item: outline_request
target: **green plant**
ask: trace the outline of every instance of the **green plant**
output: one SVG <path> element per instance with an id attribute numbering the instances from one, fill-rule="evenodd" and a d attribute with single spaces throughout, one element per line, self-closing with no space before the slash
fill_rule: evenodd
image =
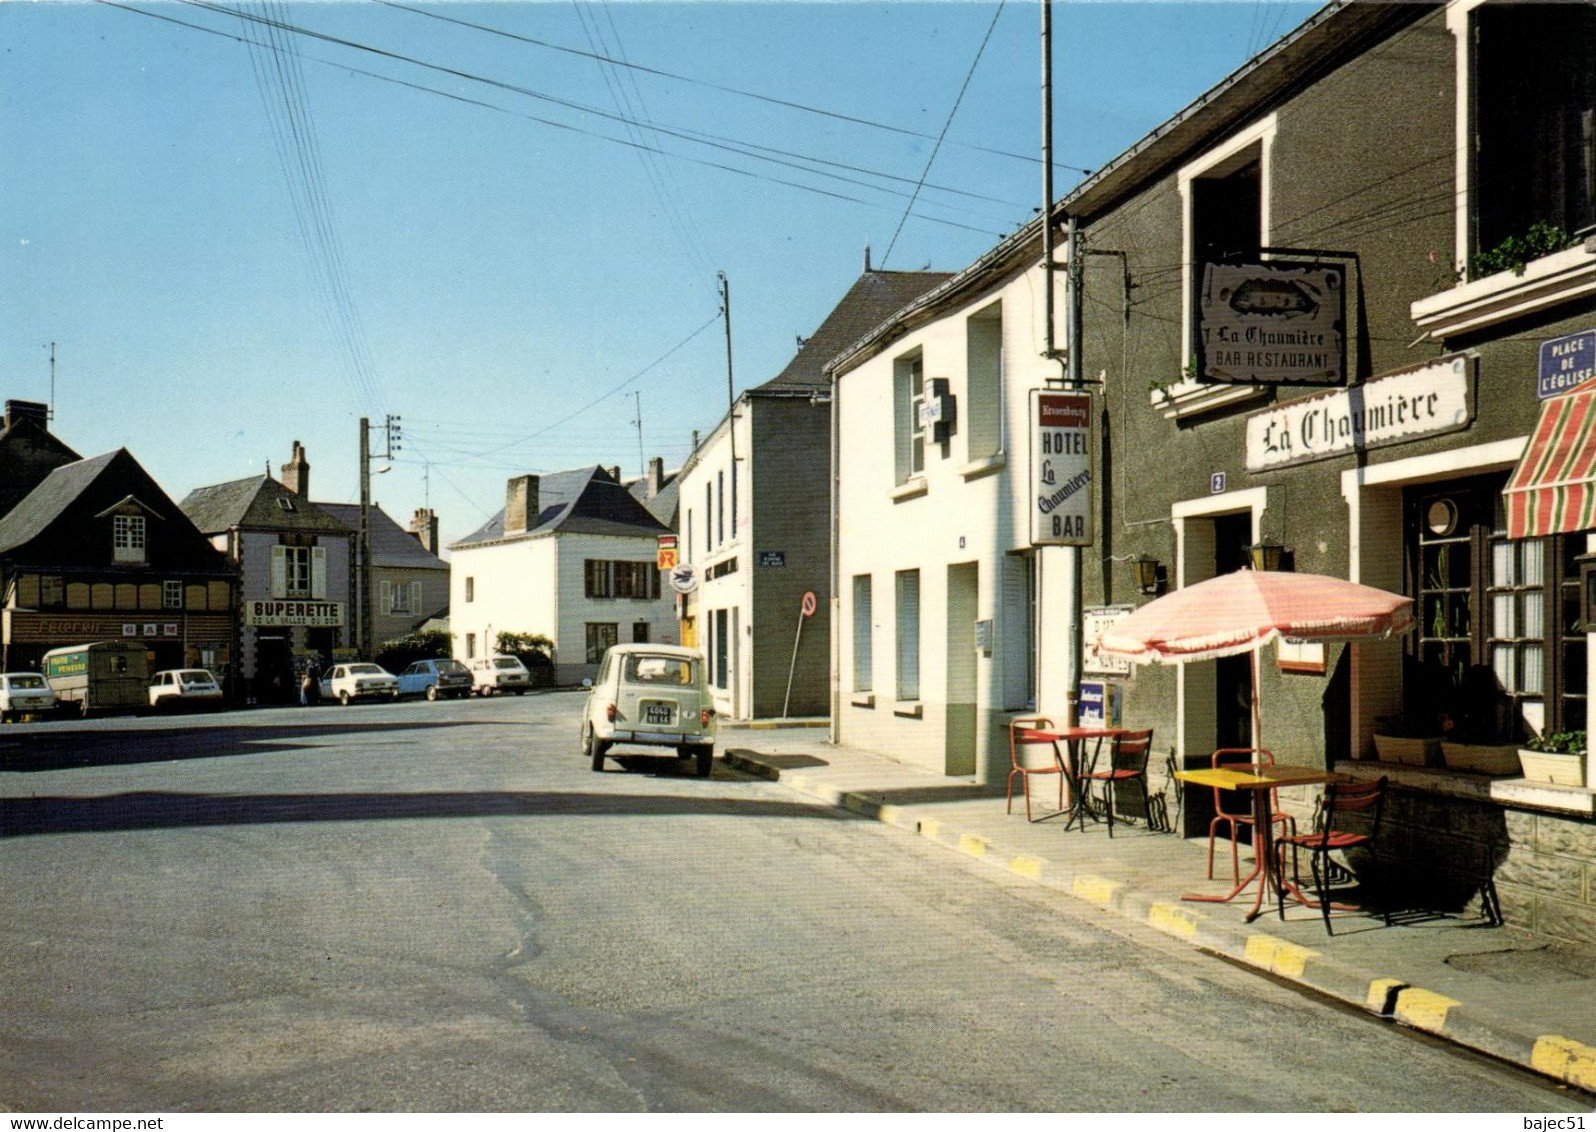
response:
<path id="1" fill-rule="evenodd" d="M 1584 730 L 1535 735 L 1526 744 L 1527 749 L 1538 752 L 1576 754 L 1584 753 L 1587 748 L 1587 736 Z"/>
<path id="2" fill-rule="evenodd" d="M 451 638 L 448 632 L 441 630 L 429 630 L 382 642 L 377 651 L 375 661 L 391 672 L 399 672 L 418 659 L 446 658 L 451 655 Z"/>
<path id="3" fill-rule="evenodd" d="M 1559 226 L 1538 220 L 1520 235 L 1509 237 L 1491 249 L 1477 253 L 1470 262 L 1470 278 L 1478 278 L 1510 270 L 1516 275 L 1524 275 L 1528 262 L 1567 248 L 1573 242 L 1568 233 Z"/>

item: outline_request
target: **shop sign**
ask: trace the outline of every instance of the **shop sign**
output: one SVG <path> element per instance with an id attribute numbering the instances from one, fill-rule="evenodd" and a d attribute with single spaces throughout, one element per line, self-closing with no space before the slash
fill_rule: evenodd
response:
<path id="1" fill-rule="evenodd" d="M 1119 621 L 1134 611 L 1135 607 L 1130 605 L 1102 606 L 1082 609 L 1083 672 L 1110 675 L 1125 675 L 1131 672 L 1131 663 L 1128 659 L 1102 654 L 1097 647 L 1097 642 L 1103 633 L 1109 630 Z"/>
<path id="2" fill-rule="evenodd" d="M 1093 542 L 1091 507 L 1091 460 L 1090 429 L 1094 414 L 1090 393 L 1035 390 L 1031 394 L 1031 524 L 1033 545 L 1088 546 Z"/>
<path id="3" fill-rule="evenodd" d="M 342 627 L 345 621 L 342 602 L 310 600 L 272 600 L 253 600 L 245 602 L 245 625 L 260 627 L 281 627 L 294 626 L 317 627 Z"/>
<path id="4" fill-rule="evenodd" d="M 679 563 L 669 571 L 669 582 L 674 591 L 683 595 L 692 593 L 698 587 L 698 572 L 696 567 L 689 563 Z"/>
<path id="5" fill-rule="evenodd" d="M 678 562 L 678 546 L 677 535 L 660 535 L 658 539 L 656 566 L 659 571 L 668 571 L 674 568 Z"/>
<path id="6" fill-rule="evenodd" d="M 1345 385 L 1345 270 L 1339 266 L 1300 262 L 1273 261 L 1253 264 L 1204 263 L 1197 300 L 1197 380 L 1208 383 L 1334 386 Z"/>
<path id="7" fill-rule="evenodd" d="M 14 643 L 44 643 L 79 640 L 89 641 L 114 637 L 138 638 L 179 637 L 179 624 L 175 622 L 150 623 L 125 621 L 117 614 L 64 615 L 23 611 L 6 611 L 11 623 L 11 636 Z M 196 619 L 192 615 L 189 619 L 191 627 Z M 226 615 L 218 615 L 218 620 L 224 620 Z"/>
<path id="8" fill-rule="evenodd" d="M 1246 467 L 1251 472 L 1339 456 L 1465 428 L 1473 418 L 1471 361 L 1463 355 L 1454 355 L 1376 379 L 1354 388 L 1294 400 L 1255 414 L 1247 420 Z"/>
<path id="9" fill-rule="evenodd" d="M 1543 342 L 1540 348 L 1537 392 L 1540 399 L 1547 399 L 1573 392 L 1587 383 L 1596 381 L 1596 328 L 1581 333 Z"/>

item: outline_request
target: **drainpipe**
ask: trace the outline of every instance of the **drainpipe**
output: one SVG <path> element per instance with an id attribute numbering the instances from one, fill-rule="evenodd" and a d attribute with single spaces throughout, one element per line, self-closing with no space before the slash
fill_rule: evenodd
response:
<path id="1" fill-rule="evenodd" d="M 830 566 L 830 646 L 831 650 L 830 679 L 830 718 L 828 730 L 829 743 L 839 744 L 841 634 L 839 626 L 840 584 L 838 519 L 839 509 L 839 407 L 837 374 L 833 372 L 828 375 L 831 389 L 829 411 L 830 452 L 829 514 Z"/>

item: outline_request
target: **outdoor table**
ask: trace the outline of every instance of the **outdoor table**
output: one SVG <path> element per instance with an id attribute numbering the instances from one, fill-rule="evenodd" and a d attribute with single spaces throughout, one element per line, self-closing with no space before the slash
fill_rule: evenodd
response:
<path id="1" fill-rule="evenodd" d="M 1096 739 L 1098 745 L 1094 752 L 1094 762 L 1103 740 L 1125 732 L 1123 728 L 1081 727 L 1077 726 L 1047 730 L 1023 730 L 1020 738 L 1042 742 L 1051 741 L 1056 744 L 1061 741 L 1069 744 L 1070 756 L 1064 767 L 1070 791 L 1070 801 L 1065 828 L 1066 832 L 1078 819 L 1084 832 L 1087 816 L 1097 819 L 1088 806 L 1080 781 L 1082 748 L 1085 740 Z"/>
<path id="2" fill-rule="evenodd" d="M 1254 867 L 1227 895 L 1183 894 L 1183 901 L 1228 902 L 1240 895 L 1256 878 L 1259 890 L 1246 920 L 1250 922 L 1260 916 L 1264 897 L 1271 889 L 1289 893 L 1305 906 L 1318 908 L 1319 904 L 1305 896 L 1294 882 L 1277 873 L 1273 849 L 1271 798 L 1273 790 L 1279 787 L 1347 781 L 1346 775 L 1310 767 L 1252 764 L 1232 764 L 1226 766 L 1175 771 L 1175 777 L 1180 781 L 1227 790 L 1251 792 L 1253 801 L 1254 825 Z"/>

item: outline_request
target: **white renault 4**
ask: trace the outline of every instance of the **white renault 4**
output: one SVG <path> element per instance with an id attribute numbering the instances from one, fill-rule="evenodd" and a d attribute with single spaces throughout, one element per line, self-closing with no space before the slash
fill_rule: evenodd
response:
<path id="1" fill-rule="evenodd" d="M 704 656 L 692 649 L 660 644 L 619 644 L 608 648 L 596 680 L 587 683 L 590 688 L 581 734 L 582 749 L 595 771 L 599 771 L 612 745 L 623 744 L 674 748 L 680 757 L 695 757 L 698 775 L 708 777 L 711 773 L 716 733 L 716 718 L 708 686 Z"/>

